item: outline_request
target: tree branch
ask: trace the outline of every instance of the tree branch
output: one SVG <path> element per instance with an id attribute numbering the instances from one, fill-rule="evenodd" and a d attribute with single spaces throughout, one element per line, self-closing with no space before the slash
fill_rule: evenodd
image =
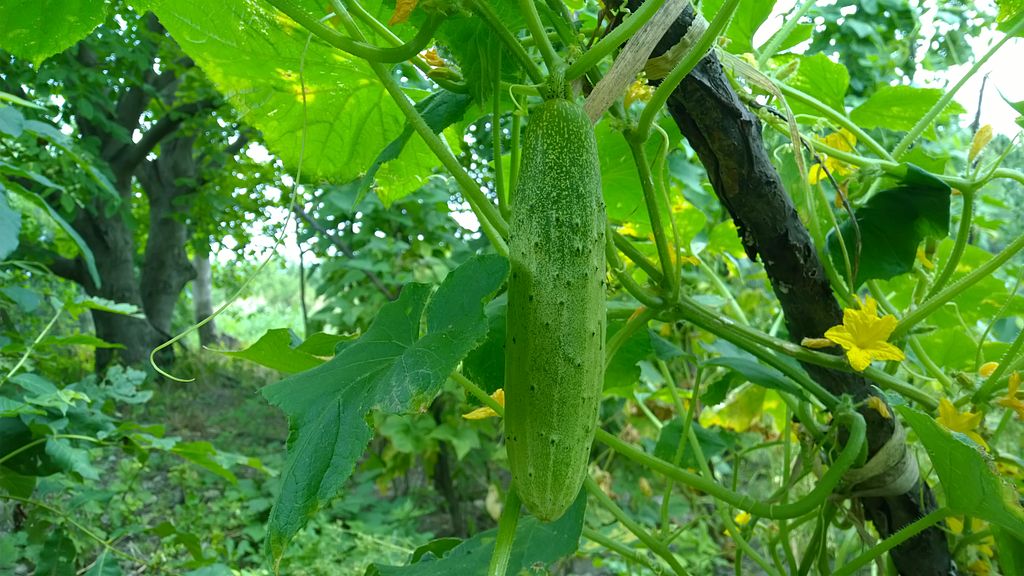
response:
<path id="1" fill-rule="evenodd" d="M 773 289 L 783 309 L 791 340 L 798 342 L 804 337 L 820 337 L 829 328 L 842 322 L 842 312 L 810 238 L 764 146 L 760 121 L 743 106 L 713 52 L 701 61 L 674 91 L 667 103 L 667 109 L 705 167 L 714 190 L 736 224 L 747 253 L 752 259 L 760 256 Z M 863 505 L 883 538 L 936 508 L 935 500 L 926 484 L 921 483 L 902 495 L 879 498 L 862 498 Z M 950 573 L 952 562 L 942 529 L 934 526 L 892 551 L 892 558 L 902 574 L 943 575 Z M 856 400 L 863 400 L 873 393 L 871 387 L 858 375 L 804 365 L 808 373 L 835 395 L 849 394 Z M 895 425 L 871 409 L 861 411 L 868 424 L 869 454 L 873 455 L 890 439 Z M 659 43 L 651 57 L 663 55 L 685 35 L 696 16 L 692 6 L 686 8 Z M 629 7 L 636 11 L 643 0 L 629 0 Z"/>
<path id="2" fill-rule="evenodd" d="M 131 174 L 150 152 L 163 140 L 178 130 L 185 121 L 198 116 L 202 112 L 215 109 L 217 105 L 216 101 L 211 98 L 183 105 L 169 112 L 148 130 L 143 135 L 140 141 L 123 152 L 112 164 L 115 170 L 119 173 Z"/>
<path id="3" fill-rule="evenodd" d="M 321 236 L 328 240 L 346 256 L 350 258 L 354 258 L 354 252 L 346 243 L 336 236 L 329 234 L 327 230 L 308 214 L 300 205 L 296 204 L 294 208 L 295 214 L 305 221 L 309 226 Z M 389 300 L 394 300 L 395 296 L 384 284 L 376 274 L 368 270 L 361 270 L 380 292 Z"/>

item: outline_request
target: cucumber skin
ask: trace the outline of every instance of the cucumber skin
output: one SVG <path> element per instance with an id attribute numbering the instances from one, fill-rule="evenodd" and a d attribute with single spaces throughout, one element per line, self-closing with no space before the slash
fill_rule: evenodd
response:
<path id="1" fill-rule="evenodd" d="M 605 239 L 606 215 L 602 194 L 597 146 L 592 126 L 582 107 L 566 99 L 551 99 L 531 112 L 524 139 L 521 172 L 513 200 L 509 247 L 511 266 L 508 303 L 505 387 L 506 398 L 505 437 L 513 483 L 525 507 L 541 521 L 555 521 L 574 501 L 586 475 L 603 386 L 606 318 L 605 313 Z"/>

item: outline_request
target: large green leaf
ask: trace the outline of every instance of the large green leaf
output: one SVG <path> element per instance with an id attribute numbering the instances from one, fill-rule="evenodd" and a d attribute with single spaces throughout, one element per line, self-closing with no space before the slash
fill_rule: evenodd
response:
<path id="1" fill-rule="evenodd" d="M 257 342 L 242 350 L 234 351 L 220 351 L 223 355 L 248 360 L 275 370 L 286 373 L 296 373 L 311 369 L 323 363 L 321 359 L 313 355 L 297 349 L 298 342 L 291 330 L 286 328 L 269 329 Z"/>
<path id="2" fill-rule="evenodd" d="M 35 576 L 76 576 L 76 571 L 75 561 L 77 556 L 77 549 L 74 542 L 63 529 L 57 528 L 50 533 L 39 553 L 38 560 L 35 567 Z"/>
<path id="3" fill-rule="evenodd" d="M 301 156 L 304 175 L 348 182 L 360 176 L 372 163 L 378 152 L 401 133 L 405 118 L 366 62 L 337 50 L 314 38 L 284 15 L 272 10 L 267 3 L 236 0 L 209 2 L 201 0 L 150 0 L 146 1 L 185 52 L 196 61 L 221 92 L 227 96 L 245 121 L 260 130 L 268 148 L 295 170 Z M 316 2 L 303 2 L 311 13 L 323 14 L 323 7 Z M 305 88 L 305 111 L 303 104 L 303 84 Z"/>
<path id="4" fill-rule="evenodd" d="M 502 256 L 477 256 L 450 273 L 433 297 L 427 284 L 407 284 L 397 301 L 385 305 L 368 331 L 327 363 L 266 387 L 262 392 L 268 401 L 288 413 L 290 428 L 287 461 L 282 475 L 281 490 L 270 516 L 267 539 L 268 552 L 277 563 L 290 540 L 316 510 L 335 497 L 349 476 L 372 435 L 365 419 L 370 412 L 406 413 L 429 401 L 463 358 L 484 340 L 488 328 L 483 306 L 504 283 L 509 264 Z M 425 317 L 425 333 L 420 332 Z"/>
<path id="5" fill-rule="evenodd" d="M 913 267 L 918 246 L 925 237 L 942 238 L 949 234 L 951 188 L 938 180 L 930 177 L 916 167 L 908 165 L 907 177 L 903 180 L 903 185 L 877 193 L 854 212 L 860 237 L 860 253 L 857 259 L 857 231 L 849 219 L 840 224 L 840 231 L 852 264 L 858 260 L 856 286 L 870 279 L 888 279 L 910 271 Z M 845 270 L 845 261 L 834 229 L 827 237 L 828 248 L 834 265 L 841 271 Z"/>
<path id="6" fill-rule="evenodd" d="M 95 259 L 89 246 L 76 230 L 40 195 L 12 182 L 8 182 L 10 192 L 17 194 L 49 215 L 52 220 L 68 235 L 79 249 L 82 258 L 93 282 L 97 286 L 101 286 L 102 282 L 95 264 Z M 0 193 L 5 189 L 0 185 Z"/>
<path id="7" fill-rule="evenodd" d="M 845 112 L 844 101 L 850 82 L 849 72 L 843 65 L 832 61 L 822 53 L 818 53 L 811 56 L 794 56 L 799 63 L 797 70 L 785 80 L 787 84 L 802 91 L 814 97 L 823 103 L 840 112 Z M 822 115 L 816 109 L 791 99 L 789 103 L 794 113 L 801 114 Z"/>
<path id="8" fill-rule="evenodd" d="M 880 127 L 900 131 L 910 130 L 943 96 L 943 90 L 935 88 L 921 88 L 902 85 L 896 86 L 884 86 L 871 95 L 867 101 L 851 111 L 850 118 L 862 128 L 871 129 Z M 964 108 L 955 102 L 951 102 L 944 112 L 949 113 L 964 113 Z"/>
<path id="9" fill-rule="evenodd" d="M 19 58 L 30 60 L 37 66 L 44 60 L 70 47 L 86 36 L 105 20 L 107 3 L 100 0 L 5 0 L 0 6 L 0 48 Z"/>
<path id="10" fill-rule="evenodd" d="M 906 406 L 896 406 L 897 410 L 914 430 L 927 452 L 942 485 L 948 507 L 956 513 L 980 518 L 999 526 L 1019 538 L 1024 540 L 1024 513 L 1014 489 L 997 475 L 991 461 L 974 444 L 960 440 L 926 414 Z"/>
<path id="11" fill-rule="evenodd" d="M 739 4 L 725 35 L 730 41 L 728 48 L 730 52 L 741 54 L 755 51 L 752 44 L 755 34 L 771 13 L 777 0 L 740 0 Z M 700 6 L 702 14 L 709 20 L 713 19 L 721 8 L 725 0 L 704 0 Z"/>
<path id="12" fill-rule="evenodd" d="M 575 502 L 563 516 L 555 522 L 544 523 L 533 517 L 522 518 L 517 526 L 507 572 L 510 575 L 519 574 L 538 565 L 542 566 L 550 564 L 576 551 L 584 520 L 587 498 L 585 490 L 581 490 Z M 493 551 L 497 530 L 492 529 L 476 535 L 448 551 L 439 559 L 431 559 L 432 554 L 420 554 L 420 561 L 406 566 L 391 566 L 377 565 L 368 570 L 367 574 L 376 574 L 380 576 L 445 576 L 485 574 Z M 447 548 L 447 539 L 441 548 Z"/>
<path id="13" fill-rule="evenodd" d="M 354 204 L 357 206 L 376 179 L 377 184 L 376 192 L 386 206 L 414 191 L 424 184 L 432 169 L 438 165 L 438 161 L 418 136 L 413 140 L 414 130 L 411 124 L 407 123 L 400 135 L 383 149 L 363 176 L 360 182 L 360 189 Z M 416 108 L 434 133 L 440 133 L 452 124 L 460 121 L 472 102 L 468 95 L 441 90 L 427 96 L 416 104 Z M 414 149 L 404 155 L 406 160 L 397 171 L 392 165 L 393 161 L 401 158 L 411 138 Z M 414 177 L 410 177 L 408 172 L 413 163 L 416 167 Z"/>
<path id="14" fill-rule="evenodd" d="M 518 78 L 519 67 L 515 58 L 491 28 L 481 17 L 467 10 L 458 12 L 449 17 L 438 31 L 437 40 L 451 52 L 459 66 L 460 71 L 475 98 L 480 102 L 487 101 L 495 84 L 497 74 L 510 79 Z M 524 29 L 525 24 L 516 0 L 487 0 L 487 4 L 502 23 L 514 34 Z"/>
<path id="15" fill-rule="evenodd" d="M 997 4 L 999 8 L 998 21 L 999 22 L 998 29 L 1002 31 L 1007 32 L 1024 18 L 1024 0 L 997 0 Z"/>
<path id="16" fill-rule="evenodd" d="M 18 236 L 21 226 L 21 220 L 20 213 L 16 212 L 10 207 L 4 194 L 0 193 L 0 260 L 3 260 L 17 248 L 19 243 Z"/>
<path id="17" fill-rule="evenodd" d="M 736 444 L 736 433 L 719 427 L 711 428 L 704 428 L 697 422 L 690 422 L 705 458 L 709 459 L 722 454 Z M 669 462 L 673 462 L 682 436 L 684 421 L 683 417 L 675 417 L 660 430 L 654 452 L 656 457 Z M 683 468 L 697 468 L 699 464 L 693 451 L 687 441 L 683 458 L 680 463 Z"/>
<path id="18" fill-rule="evenodd" d="M 84 576 L 122 576 L 123 573 L 120 568 L 116 557 L 105 549 L 97 558 L 88 572 Z"/>

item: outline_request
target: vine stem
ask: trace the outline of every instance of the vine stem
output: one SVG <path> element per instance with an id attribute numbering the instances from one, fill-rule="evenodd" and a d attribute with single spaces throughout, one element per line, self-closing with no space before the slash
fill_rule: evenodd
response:
<path id="1" fill-rule="evenodd" d="M 46 325 L 24 352 L 17 362 L 0 381 L 0 387 L 16 374 L 18 370 L 22 367 L 33 352 L 36 347 L 50 331 L 53 327 L 58 319 L 64 311 L 64 306 L 62 305 L 57 308 L 55 313 Z"/>
<path id="2" fill-rule="evenodd" d="M 1003 38 L 989 49 L 951 89 L 945 92 L 939 100 L 912 128 L 897 145 L 893 152 L 892 156 L 897 159 L 902 157 L 916 140 L 949 104 L 957 93 L 966 83 L 972 77 L 981 69 L 996 52 L 1011 39 L 1017 36 L 1024 28 L 1024 19 L 1022 19 L 1007 31 Z"/>
<path id="3" fill-rule="evenodd" d="M 660 573 L 660 568 L 656 567 L 641 550 L 631 548 L 607 537 L 591 528 L 584 526 L 582 534 L 584 537 L 619 554 L 624 560 L 636 562 L 646 567 L 654 573 Z"/>
<path id="4" fill-rule="evenodd" d="M 105 444 L 105 442 L 93 437 L 78 435 L 72 435 L 56 434 L 36 439 L 13 450 L 0 458 L 0 465 L 13 458 L 19 454 L 28 450 L 38 445 L 43 444 L 52 439 L 72 439 L 86 441 L 98 444 Z"/>
<path id="5" fill-rule="evenodd" d="M 728 533 L 733 539 L 741 550 L 749 556 L 770 576 L 779 576 L 771 566 L 747 541 L 742 535 L 725 507 L 716 506 L 715 508 L 725 526 Z M 685 437 L 693 451 L 700 470 L 703 475 L 710 479 L 714 478 L 698 439 L 693 428 L 688 426 Z M 685 440 L 681 436 L 680 443 Z"/>
<path id="6" fill-rule="evenodd" d="M 848 576 L 856 573 L 856 571 L 879 556 L 908 540 L 921 532 L 951 515 L 951 511 L 947 508 L 939 508 L 916 521 L 906 526 L 888 538 L 879 543 L 837 569 L 833 572 L 833 576 Z"/>
<path id="7" fill-rule="evenodd" d="M 671 568 L 676 575 L 688 576 L 688 572 L 679 564 L 678 560 L 668 547 L 652 535 L 619 507 L 604 492 L 589 474 L 584 481 L 584 487 L 590 495 L 610 513 L 621 524 L 635 536 L 654 553 L 663 559 Z"/>
<path id="8" fill-rule="evenodd" d="M 880 144 L 864 130 L 854 123 L 843 112 L 838 111 L 815 98 L 797 89 L 780 82 L 775 82 L 779 89 L 787 98 L 791 98 L 815 109 L 824 114 L 826 118 L 845 128 L 857 137 L 858 142 L 862 142 L 866 145 L 882 159 L 891 162 L 896 162 L 895 158 Z"/>
<path id="9" fill-rule="evenodd" d="M 538 12 L 533 0 L 518 0 L 520 11 L 524 18 L 528 29 L 536 45 L 540 51 L 542 57 L 548 68 L 549 72 L 562 67 L 562 60 L 556 53 L 550 40 L 545 32 Z"/>
<path id="10" fill-rule="evenodd" d="M 369 65 L 410 124 L 453 177 L 480 221 L 482 230 L 498 253 L 507 257 L 508 249 L 505 239 L 508 235 L 508 225 L 498 210 L 481 191 L 478 184 L 468 175 L 444 141 L 434 133 L 392 76 L 386 66 L 380 63 L 369 61 Z M 339 15 L 352 36 L 362 39 L 362 34 L 346 10 L 340 10 Z M 336 9 L 341 9 L 340 3 L 334 0 Z"/>
<path id="11" fill-rule="evenodd" d="M 992 373 L 982 384 L 972 397 L 972 401 L 976 404 L 988 399 L 997 391 L 1001 388 L 1001 379 L 1009 370 L 1015 359 L 1024 345 L 1024 329 L 1022 329 L 1006 351 L 1001 357 L 997 367 Z"/>
<path id="12" fill-rule="evenodd" d="M 542 71 L 529 55 L 521 44 L 499 18 L 486 0 L 470 0 L 470 5 L 493 31 L 501 42 L 506 46 L 523 67 L 533 83 L 538 84 L 544 83 L 545 77 Z"/>
<path id="13" fill-rule="evenodd" d="M 657 113 L 664 108 L 668 99 L 682 81 L 704 57 L 731 20 L 741 0 L 725 0 L 708 27 L 687 53 L 673 68 L 660 84 L 644 108 L 637 125 L 637 130 L 642 140 L 646 140 L 650 133 Z"/>
<path id="14" fill-rule="evenodd" d="M 757 516 L 770 519 L 795 518 L 808 513 L 823 504 L 839 484 L 846 472 L 855 462 L 864 446 L 866 425 L 862 416 L 852 410 L 845 410 L 836 414 L 835 423 L 849 428 L 849 435 L 846 444 L 812 491 L 795 502 L 780 504 L 774 504 L 737 493 L 722 486 L 711 480 L 684 470 L 633 446 L 602 429 L 597 430 L 595 439 L 625 457 L 666 477 L 706 493 L 716 499 Z"/>
<path id="15" fill-rule="evenodd" d="M 770 57 L 775 55 L 781 45 L 790 35 L 799 23 L 800 19 L 813 7 L 816 5 L 816 0 L 805 0 L 797 10 L 787 16 L 781 29 L 772 36 L 759 52 L 757 58 L 757 63 L 759 67 L 763 67 Z"/>
<path id="16" fill-rule="evenodd" d="M 624 19 L 623 23 L 615 28 L 582 55 L 565 70 L 565 77 L 568 82 L 580 78 L 607 56 L 611 55 L 616 49 L 627 41 L 657 13 L 666 0 L 648 0 L 634 14 Z"/>
<path id="17" fill-rule="evenodd" d="M 293 20 L 325 42 L 347 53 L 372 63 L 397 63 L 412 59 L 430 43 L 445 17 L 439 14 L 431 14 L 413 39 L 401 46 L 388 48 L 380 48 L 366 43 L 360 32 L 357 41 L 343 35 L 336 30 L 325 25 L 291 0 L 265 0 L 271 5 L 285 14 Z"/>
<path id="18" fill-rule="evenodd" d="M 965 251 L 970 235 L 973 216 L 974 202 L 974 190 L 961 190 L 964 203 L 956 238 L 953 248 L 946 262 L 926 295 L 926 299 L 934 296 L 943 288 L 953 275 Z"/>
<path id="19" fill-rule="evenodd" d="M 679 279 L 674 272 L 674 265 L 672 255 L 662 222 L 661 211 L 657 203 L 653 177 L 646 151 L 644 147 L 645 138 L 638 132 L 626 131 L 625 136 L 629 144 L 638 173 L 652 230 L 655 240 L 664 281 L 662 286 L 667 294 L 678 294 Z"/>
<path id="20" fill-rule="evenodd" d="M 65 522 L 69 523 L 88 537 L 101 545 L 105 549 L 111 553 L 121 558 L 145 567 L 150 568 L 150 564 L 143 559 L 122 551 L 113 546 L 111 542 L 103 538 L 84 525 L 76 521 L 69 515 L 59 509 L 37 500 L 17 496 L 9 494 L 0 494 L 0 499 L 4 499 L 23 503 L 43 509 L 62 518 Z"/>
<path id="21" fill-rule="evenodd" d="M 510 559 L 521 506 L 518 494 L 514 487 L 510 486 L 499 522 L 494 549 L 487 572 L 488 576 L 505 576 Z"/>
<path id="22" fill-rule="evenodd" d="M 917 308 L 906 314 L 899 322 L 891 335 L 891 339 L 895 340 L 901 338 L 911 329 L 946 303 L 959 295 L 969 287 L 988 277 L 1008 260 L 1024 249 L 1024 235 L 1009 243 L 1004 249 L 973 271 L 944 289 L 934 296 L 926 300 Z"/>

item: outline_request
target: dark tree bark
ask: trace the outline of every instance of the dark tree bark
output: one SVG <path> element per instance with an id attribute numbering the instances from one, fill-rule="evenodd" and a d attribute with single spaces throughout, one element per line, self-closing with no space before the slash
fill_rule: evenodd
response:
<path id="1" fill-rule="evenodd" d="M 207 252 L 202 254 L 198 253 L 193 256 L 192 262 L 196 272 L 196 276 L 193 282 L 192 295 L 194 307 L 194 322 L 199 322 L 213 314 L 212 273 L 210 254 Z M 217 330 L 215 321 L 211 320 L 199 328 L 200 344 L 204 346 L 212 346 L 220 342 L 220 336 Z"/>
<path id="2" fill-rule="evenodd" d="M 709 55 L 678 86 L 667 103 L 668 110 L 706 169 L 713 188 L 737 226 L 746 252 L 753 259 L 761 257 L 774 292 L 782 307 L 791 340 L 798 343 L 805 337 L 821 337 L 827 329 L 842 322 L 842 311 L 833 294 L 810 237 L 769 158 L 762 139 L 760 122 L 739 100 L 714 53 Z M 902 495 L 860 499 L 868 516 L 883 539 L 936 508 L 936 502 L 927 484 L 922 482 Z M 894 549 L 890 555 L 902 575 L 942 576 L 955 573 L 944 533 L 937 525 Z M 847 394 L 860 401 L 874 392 L 862 376 L 804 364 L 808 374 L 835 395 Z M 895 424 L 873 409 L 861 409 L 868 426 L 869 455 L 875 454 L 892 436 Z M 695 17 L 693 6 L 688 6 L 662 39 L 652 56 L 663 54 L 683 37 Z M 635 9 L 643 2 L 639 0 L 630 0 L 629 5 Z"/>
<path id="3" fill-rule="evenodd" d="M 194 194 L 197 175 L 196 162 L 193 152 L 195 136 L 169 138 L 161 146 L 161 153 L 156 159 L 144 162 L 137 171 L 140 182 L 149 202 L 149 232 L 141 274 L 141 294 L 146 316 L 157 330 L 169 335 L 174 308 L 179 295 L 187 282 L 197 276 L 186 251 L 189 235 L 186 219 L 189 195 Z"/>
<path id="4" fill-rule="evenodd" d="M 187 122 L 197 123 L 209 118 L 219 105 L 219 99 L 201 99 L 191 102 L 177 102 L 177 89 L 182 80 L 181 74 L 195 65 L 187 58 L 155 65 L 171 40 L 154 15 L 146 14 L 142 19 L 134 57 L 146 57 L 151 63 L 137 79 L 125 73 L 116 89 L 108 84 L 97 90 L 85 73 L 68 75 L 69 96 L 67 109 L 73 116 L 83 141 L 92 143 L 100 162 L 104 163 L 121 201 L 97 194 L 71 221 L 93 253 L 102 285 L 96 286 L 86 273 L 82 259 L 51 258 L 51 268 L 56 274 L 81 284 L 89 294 L 138 306 L 144 311 L 145 319 L 93 312 L 97 336 L 125 347 L 119 351 L 97 350 L 97 370 L 111 362 L 115 355 L 125 364 L 145 363 L 152 349 L 171 336 L 173 312 L 182 288 L 196 275 L 186 251 L 190 233 L 188 221 L 192 197 L 201 192 L 208 179 L 203 176 L 222 169 L 224 159 L 211 160 L 201 156 L 203 146 L 196 146 L 203 128 L 180 131 Z M 65 54 L 67 67 L 97 70 L 110 65 L 85 39 Z M 131 214 L 136 182 L 144 192 L 148 203 L 148 229 L 141 261 Z M 239 151 L 248 140 L 244 136 L 223 150 L 228 157 Z M 148 110 L 157 115 L 143 122 Z M 165 363 L 173 357 L 168 349 Z"/>

